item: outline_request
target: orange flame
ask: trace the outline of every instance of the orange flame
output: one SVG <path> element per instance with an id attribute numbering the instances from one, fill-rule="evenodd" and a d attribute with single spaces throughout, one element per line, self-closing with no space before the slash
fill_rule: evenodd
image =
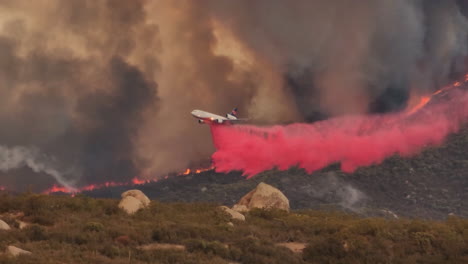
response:
<path id="1" fill-rule="evenodd" d="M 421 96 L 419 103 L 418 103 L 411 108 L 407 112 L 408 115 L 410 115 L 416 112 L 420 109 L 424 107 L 431 99 L 431 96 L 423 96 L 422 98 Z"/>
<path id="2" fill-rule="evenodd" d="M 139 185 L 158 181 L 158 179 L 144 180 L 135 177 L 129 182 L 107 182 L 100 184 L 93 184 L 74 190 L 61 186 L 54 185 L 50 188 L 43 192 L 43 193 L 47 194 L 59 192 L 66 193 L 73 195 L 76 193 L 84 191 L 90 191 L 107 187 L 124 186 Z M 177 174 L 179 176 L 193 174 L 197 174 L 214 169 L 212 166 L 208 168 L 194 169 L 186 169 L 184 172 Z M 166 175 L 163 179 L 168 179 L 170 175 Z M 0 186 L 0 190 L 4 190 L 4 187 Z"/>
<path id="3" fill-rule="evenodd" d="M 411 104 L 406 112 L 407 115 L 410 115 L 416 112 L 422 108 L 429 103 L 432 98 L 432 96 L 437 95 L 443 92 L 453 88 L 462 86 L 463 84 L 467 84 L 468 82 L 468 75 L 467 73 L 464 77 L 463 81 L 457 81 L 452 84 L 436 91 L 430 95 L 427 95 L 421 96 L 416 104 Z M 411 98 L 409 102 L 413 101 Z"/>

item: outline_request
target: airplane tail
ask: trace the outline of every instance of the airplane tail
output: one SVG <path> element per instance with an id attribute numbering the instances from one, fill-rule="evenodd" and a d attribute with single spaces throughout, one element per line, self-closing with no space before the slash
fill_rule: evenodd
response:
<path id="1" fill-rule="evenodd" d="M 226 116 L 228 119 L 232 119 L 233 120 L 238 119 L 237 114 L 238 116 L 238 112 L 237 107 L 233 109 L 230 113 L 226 114 Z"/>
<path id="2" fill-rule="evenodd" d="M 238 115 L 237 111 L 237 107 L 233 109 L 230 114 L 236 117 L 237 117 L 237 113 Z"/>

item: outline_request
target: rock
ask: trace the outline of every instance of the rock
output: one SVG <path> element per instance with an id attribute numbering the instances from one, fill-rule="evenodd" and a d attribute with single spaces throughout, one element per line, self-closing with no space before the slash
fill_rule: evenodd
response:
<path id="1" fill-rule="evenodd" d="M 19 220 L 17 220 L 19 228 L 19 229 L 23 229 L 27 227 L 28 225 L 29 227 L 29 223 L 24 222 Z"/>
<path id="2" fill-rule="evenodd" d="M 233 208 L 233 210 L 238 211 L 245 208 L 241 206 L 245 206 L 249 210 L 253 208 L 269 208 L 280 209 L 284 210 L 289 211 L 289 201 L 285 195 L 280 191 L 272 186 L 261 182 L 256 188 L 244 196 Z"/>
<path id="3" fill-rule="evenodd" d="M 138 210 L 146 207 L 149 206 L 150 202 L 149 198 L 142 192 L 138 190 L 130 190 L 125 192 L 121 194 L 122 199 L 119 204 L 119 208 L 121 208 L 129 214 L 132 214 L 138 211 Z"/>
<path id="4" fill-rule="evenodd" d="M 145 250 L 184 250 L 187 248 L 183 245 L 174 244 L 160 243 L 152 243 L 154 244 L 150 244 L 139 246 L 138 249 Z"/>
<path id="5" fill-rule="evenodd" d="M 285 247 L 291 250 L 292 252 L 297 253 L 302 253 L 305 248 L 307 245 L 306 243 L 292 242 L 288 242 L 286 243 L 277 243 L 276 245 L 278 246 Z"/>
<path id="6" fill-rule="evenodd" d="M 246 207 L 248 206 L 235 204 L 232 208 L 232 210 L 242 213 L 244 212 L 248 212 L 250 210 Z"/>
<path id="7" fill-rule="evenodd" d="M 234 227 L 234 224 L 231 222 L 229 222 L 226 224 L 232 227 Z"/>
<path id="8" fill-rule="evenodd" d="M 134 190 L 129 190 L 121 194 L 122 199 L 123 198 L 131 196 L 139 200 L 145 207 L 150 205 L 150 200 L 144 193 L 139 190 L 134 189 L 136 190 Z"/>
<path id="9" fill-rule="evenodd" d="M 219 208 L 230 215 L 232 219 L 240 220 L 241 221 L 245 221 L 245 216 L 242 214 L 225 206 L 220 206 Z"/>
<path id="10" fill-rule="evenodd" d="M 9 230 L 11 229 L 9 225 L 5 222 L 2 220 L 0 220 L 0 230 Z"/>
<path id="11" fill-rule="evenodd" d="M 144 206 L 142 202 L 136 198 L 132 196 L 127 196 L 121 200 L 118 206 L 129 214 L 133 214 L 139 210 L 140 209 L 144 208 Z"/>
<path id="12" fill-rule="evenodd" d="M 6 253 L 16 257 L 16 256 L 24 254 L 28 255 L 33 253 L 29 252 L 31 251 L 28 251 L 18 248 L 14 246 L 8 246 L 6 250 Z"/>

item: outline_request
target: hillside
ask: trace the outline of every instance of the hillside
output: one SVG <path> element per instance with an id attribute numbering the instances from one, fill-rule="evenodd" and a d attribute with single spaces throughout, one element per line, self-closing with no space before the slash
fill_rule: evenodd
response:
<path id="1" fill-rule="evenodd" d="M 292 209 L 337 208 L 369 216 L 383 215 L 393 216 L 392 212 L 399 216 L 432 219 L 445 219 L 449 213 L 468 218 L 468 152 L 468 129 L 464 128 L 460 133 L 450 136 L 442 146 L 429 148 L 412 158 L 391 157 L 379 165 L 361 168 L 350 174 L 340 172 L 338 164 L 309 175 L 302 170 L 292 169 L 283 172 L 274 170 L 262 173 L 248 180 L 241 176 L 240 172 L 221 174 L 211 171 L 183 176 L 174 176 L 157 182 L 136 186 L 151 198 L 166 202 L 213 202 L 228 205 L 233 204 L 262 181 L 279 188 L 290 200 Z M 111 187 L 84 193 L 93 197 L 119 198 L 121 192 L 130 187 Z"/>
<path id="2" fill-rule="evenodd" d="M 253 210 L 246 214 L 246 222 L 232 219 L 214 204 L 200 203 L 164 203 L 152 201 L 149 206 L 129 216 L 117 207 L 118 200 L 95 199 L 79 195 L 74 197 L 25 194 L 18 196 L 0 194 L 0 218 L 11 226 L 11 230 L 0 230 L 0 263 L 45 263 L 49 264 L 76 263 L 135 263 L 217 263 L 221 264 L 234 263 L 253 264 L 298 263 L 468 263 L 468 221 L 457 217 L 451 217 L 442 222 L 415 220 L 387 220 L 380 218 L 360 218 L 354 215 L 335 212 L 303 211 Z M 15 257 L 2 253 L 12 245 L 32 253 Z M 20 228 L 19 220 L 28 225 L 24 228 Z"/>

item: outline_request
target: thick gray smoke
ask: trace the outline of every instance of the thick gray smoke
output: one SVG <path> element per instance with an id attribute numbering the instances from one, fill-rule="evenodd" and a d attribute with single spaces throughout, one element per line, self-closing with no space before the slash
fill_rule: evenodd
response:
<path id="1" fill-rule="evenodd" d="M 157 177 L 195 165 L 208 159 L 213 150 L 208 128 L 196 125 L 188 112 L 197 108 L 222 114 L 237 106 L 241 114 L 263 123 L 311 121 L 341 114 L 394 111 L 403 108 L 411 94 L 432 91 L 466 71 L 468 28 L 467 18 L 468 6 L 465 1 L 407 0 L 384 1 L 314 0 L 281 1 L 277 0 L 202 0 L 198 1 L 90 0 L 0 0 L 0 144 L 6 146 L 31 146 L 47 156 L 56 157 L 57 168 L 74 172 L 61 174 L 62 180 L 44 170 L 37 175 L 33 169 L 13 167 L 0 175 L 0 184 L 17 188 L 30 185 L 39 190 L 56 183 L 80 186 L 108 181 L 127 181 L 135 177 Z"/>

